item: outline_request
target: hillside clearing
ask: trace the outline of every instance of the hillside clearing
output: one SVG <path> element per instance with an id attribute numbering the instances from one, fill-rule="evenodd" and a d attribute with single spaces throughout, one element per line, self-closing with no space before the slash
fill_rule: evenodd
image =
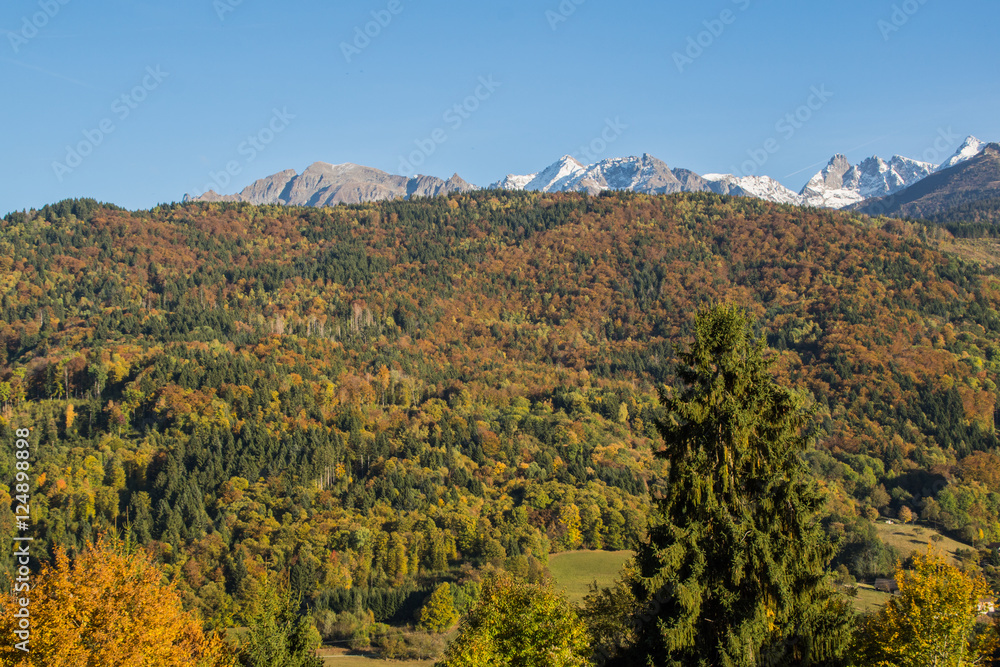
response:
<path id="1" fill-rule="evenodd" d="M 318 655 L 323 659 L 324 667 L 373 667 L 377 664 L 385 664 L 389 662 L 396 667 L 428 667 L 434 664 L 436 660 L 411 660 L 389 661 L 379 658 L 362 655 L 352 655 L 344 648 L 321 648 Z"/>
<path id="2" fill-rule="evenodd" d="M 610 585 L 618 575 L 625 562 L 635 554 L 631 551 L 578 551 L 574 552 L 566 552 L 550 556 L 549 569 L 555 581 L 556 588 L 564 592 L 571 603 L 580 604 L 590 589 L 590 585 L 595 581 L 602 587 Z"/>
<path id="3" fill-rule="evenodd" d="M 925 552 L 928 545 L 932 543 L 931 535 L 940 535 L 941 540 L 935 543 L 935 548 L 943 552 L 954 564 L 958 563 L 955 553 L 957 549 L 973 549 L 970 545 L 959 542 L 927 526 L 895 523 L 887 524 L 884 519 L 880 519 L 876 526 L 880 539 L 887 544 L 899 550 L 901 557 L 906 558 L 916 551 Z"/>

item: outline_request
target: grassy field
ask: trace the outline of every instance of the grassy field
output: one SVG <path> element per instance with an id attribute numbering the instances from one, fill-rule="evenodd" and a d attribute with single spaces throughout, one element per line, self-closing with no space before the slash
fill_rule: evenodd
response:
<path id="1" fill-rule="evenodd" d="M 347 655 L 346 649 L 330 648 L 320 649 L 319 655 L 324 659 L 324 667 L 373 667 L 380 664 L 384 666 L 388 662 L 379 658 L 351 655 Z M 413 659 L 404 661 L 390 661 L 396 667 L 428 667 L 434 664 L 435 660 L 418 661 Z"/>
<path id="2" fill-rule="evenodd" d="M 319 656 L 323 659 L 325 667 L 374 667 L 379 664 L 384 665 L 388 663 L 400 667 L 430 667 L 441 657 L 448 643 L 455 639 L 458 634 L 458 628 L 454 627 L 446 633 L 439 635 L 433 635 L 434 639 L 430 641 L 428 637 L 422 633 L 404 629 L 403 634 L 407 636 L 407 642 L 411 646 L 415 643 L 423 647 L 424 651 L 440 650 L 437 658 L 430 659 L 387 660 L 377 656 L 372 652 L 362 652 L 358 654 L 354 654 L 346 648 L 345 642 L 341 642 L 339 646 L 330 645 L 322 647 L 319 651 Z M 436 650 L 434 644 L 438 645 Z"/>
<path id="3" fill-rule="evenodd" d="M 590 584 L 596 580 L 600 586 L 610 585 L 617 576 L 624 562 L 634 554 L 630 551 L 576 551 L 549 556 L 549 569 L 553 577 L 556 588 L 562 590 L 572 603 L 580 603 L 588 592 Z"/>
<path id="4" fill-rule="evenodd" d="M 859 612 L 868 612 L 875 611 L 882 607 L 892 596 L 888 593 L 877 591 L 870 585 L 860 584 L 858 590 L 858 596 L 851 598 L 854 609 Z"/>
<path id="5" fill-rule="evenodd" d="M 924 526 L 894 523 L 890 525 L 885 523 L 885 519 L 880 519 L 876 525 L 879 536 L 882 541 L 898 549 L 904 558 L 916 551 L 926 551 L 927 545 L 931 543 L 931 536 L 939 533 L 934 529 Z M 954 555 L 956 549 L 972 549 L 969 545 L 954 540 L 941 534 L 942 539 L 936 543 L 936 549 L 946 554 L 953 562 L 957 562 Z"/>

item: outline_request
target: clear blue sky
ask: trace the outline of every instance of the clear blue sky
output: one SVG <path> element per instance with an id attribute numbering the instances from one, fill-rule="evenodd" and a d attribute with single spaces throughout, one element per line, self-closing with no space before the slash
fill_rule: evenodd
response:
<path id="1" fill-rule="evenodd" d="M 312 0 L 181 0 L 163 1 L 6 0 L 0 9 L 0 83 L 4 92 L 0 213 L 74 197 L 89 197 L 144 209 L 226 180 L 218 176 L 232 162 L 239 172 L 222 192 L 235 192 L 255 179 L 289 168 L 301 171 L 314 161 L 361 163 L 395 173 L 405 169 L 399 160 L 423 148 L 418 172 L 446 177 L 456 172 L 472 183 L 485 186 L 506 174 L 538 171 L 566 153 L 595 159 L 645 153 L 700 173 L 737 171 L 772 138 L 761 172 L 796 190 L 837 151 L 856 161 L 872 154 L 932 155 L 940 132 L 1000 141 L 999 4 L 994 0 L 848 0 L 835 3 L 716 0 L 709 2 L 570 0 L 483 2 L 414 0 L 339 2 Z M 370 43 L 346 56 L 343 49 L 373 18 L 372 11 L 387 25 L 369 25 Z M 690 46 L 689 38 L 705 45 L 690 61 L 676 61 Z M 795 111 L 808 120 L 779 126 L 781 119 Z M 833 94 L 829 99 L 810 98 L 812 87 Z M 67 147 L 81 145 L 86 156 L 67 155 Z M 606 119 L 618 120 L 625 128 L 606 129 Z"/>

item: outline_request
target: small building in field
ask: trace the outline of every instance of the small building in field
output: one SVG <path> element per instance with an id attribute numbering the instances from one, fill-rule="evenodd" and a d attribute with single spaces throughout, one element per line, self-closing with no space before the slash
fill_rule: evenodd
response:
<path id="1" fill-rule="evenodd" d="M 899 592 L 899 588 L 895 579 L 885 578 L 877 578 L 873 586 L 875 590 L 893 594 Z"/>

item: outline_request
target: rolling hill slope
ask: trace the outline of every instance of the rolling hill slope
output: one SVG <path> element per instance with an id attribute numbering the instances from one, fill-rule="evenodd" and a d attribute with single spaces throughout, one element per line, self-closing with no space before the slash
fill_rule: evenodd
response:
<path id="1" fill-rule="evenodd" d="M 659 445 L 657 384 L 671 381 L 672 345 L 685 342 L 696 307 L 719 300 L 740 303 L 754 313 L 776 354 L 775 373 L 815 399 L 817 448 L 807 460 L 830 492 L 831 529 L 852 532 L 863 508 L 927 510 L 950 532 L 1000 539 L 991 479 L 964 463 L 997 450 L 994 422 L 1000 355 L 1000 279 L 980 267 L 933 249 L 920 226 L 704 193 L 667 196 L 479 191 L 443 197 L 324 208 L 193 202 L 131 213 L 85 201 L 65 202 L 31 214 L 9 214 L 1 225 L 0 431 L 32 425 L 37 439 L 38 552 L 54 544 L 79 545 L 91 535 L 127 520 L 139 543 L 153 545 L 191 604 L 214 614 L 241 595 L 243 581 L 268 569 L 288 572 L 297 590 L 319 609 L 372 608 L 378 620 L 405 621 L 434 581 L 491 563 L 527 574 L 540 572 L 550 552 L 578 549 L 629 549 L 641 539 L 659 470 L 651 455 Z M 9 503 L 0 503 L 0 531 L 12 531 Z"/>

